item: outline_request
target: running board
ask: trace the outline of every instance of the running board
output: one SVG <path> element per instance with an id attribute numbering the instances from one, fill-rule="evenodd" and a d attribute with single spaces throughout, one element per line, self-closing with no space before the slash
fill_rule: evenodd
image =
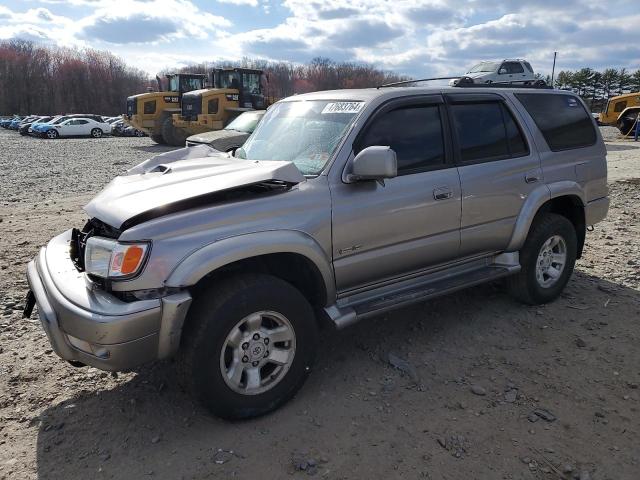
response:
<path id="1" fill-rule="evenodd" d="M 335 305 L 324 309 L 339 330 L 360 320 L 386 312 L 390 310 L 421 302 L 469 287 L 488 282 L 517 273 L 521 268 L 519 264 L 507 264 L 493 263 L 478 268 L 447 276 L 441 276 L 430 281 L 426 279 L 415 281 L 416 285 L 403 288 L 395 292 L 386 292 L 382 295 L 363 301 L 350 302 L 346 298 L 342 305 Z"/>

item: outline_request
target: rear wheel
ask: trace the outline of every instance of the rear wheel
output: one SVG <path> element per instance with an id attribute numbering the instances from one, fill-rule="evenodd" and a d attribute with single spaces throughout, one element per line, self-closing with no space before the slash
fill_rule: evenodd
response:
<path id="1" fill-rule="evenodd" d="M 162 134 L 151 134 L 150 137 L 155 143 L 160 144 L 166 144 L 166 143 Z"/>
<path id="2" fill-rule="evenodd" d="M 169 116 L 164 119 L 162 126 L 162 135 L 166 143 L 172 146 L 177 146 L 184 147 L 186 140 L 187 136 L 173 126 L 172 118 Z"/>
<path id="3" fill-rule="evenodd" d="M 279 407 L 291 398 L 303 384 L 310 371 L 315 355 L 318 333 L 317 324 L 311 306 L 297 289 L 281 279 L 267 275 L 248 274 L 233 277 L 204 291 L 196 298 L 189 314 L 188 326 L 184 334 L 180 361 L 181 377 L 189 388 L 213 414 L 230 419 L 253 417 L 267 413 Z"/>
<path id="4" fill-rule="evenodd" d="M 55 139 L 59 137 L 59 135 L 57 131 L 53 129 L 49 129 L 45 134 L 47 138 L 51 139 Z"/>
<path id="5" fill-rule="evenodd" d="M 573 224 L 565 217 L 555 214 L 546 214 L 534 221 L 520 254 L 521 271 L 517 274 L 507 278 L 507 284 L 511 294 L 520 301 L 531 305 L 547 303 L 556 299 L 565 287 L 573 271 L 577 253 L 577 237 Z"/>
<path id="6" fill-rule="evenodd" d="M 94 138 L 98 138 L 102 137 L 103 133 L 101 129 L 97 128 L 95 128 L 91 130 L 91 136 Z"/>

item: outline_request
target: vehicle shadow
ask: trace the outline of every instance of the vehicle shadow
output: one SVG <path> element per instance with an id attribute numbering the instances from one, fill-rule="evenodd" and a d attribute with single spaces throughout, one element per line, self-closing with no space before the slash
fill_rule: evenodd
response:
<path id="1" fill-rule="evenodd" d="M 546 361 L 555 349 L 542 338 L 542 325 L 551 325 L 556 335 L 572 345 L 580 322 L 607 314 L 610 321 L 640 304 L 640 292 L 613 282 L 577 271 L 560 299 L 544 307 L 525 307 L 506 296 L 500 284 L 484 285 L 368 320 L 342 331 L 323 331 L 318 366 L 296 398 L 279 410 L 265 417 L 241 422 L 227 422 L 208 415 L 180 389 L 171 363 L 160 363 L 140 369 L 130 380 L 106 390 L 108 376 L 98 373 L 75 388 L 83 389 L 69 400 L 49 405 L 41 415 L 37 441 L 37 470 L 39 479 L 104 478 L 255 478 L 282 478 L 291 471 L 293 452 L 304 449 L 329 456 L 334 475 L 364 465 L 387 467 L 374 448 L 360 449 L 355 457 L 352 449 L 360 442 L 368 446 L 372 428 L 385 435 L 396 431 L 395 422 L 422 435 L 425 411 L 429 409 L 429 428 L 438 429 L 448 413 L 439 399 L 451 394 L 451 386 L 441 379 L 460 377 L 475 362 L 494 350 L 522 356 L 522 364 Z M 388 352 L 393 352 L 416 366 L 425 389 L 422 394 L 411 387 L 411 381 L 388 364 Z M 379 411 L 388 401 L 399 413 L 381 420 Z M 493 431 L 506 427 L 492 421 L 482 428 Z M 348 478 L 374 478 L 365 473 L 354 471 Z M 382 404 L 374 403 L 376 396 L 388 395 Z M 365 415 L 368 424 L 353 419 Z M 516 422 L 509 415 L 499 422 Z M 407 402 L 420 394 L 415 404 Z M 426 449 L 435 449 L 433 439 Z"/>

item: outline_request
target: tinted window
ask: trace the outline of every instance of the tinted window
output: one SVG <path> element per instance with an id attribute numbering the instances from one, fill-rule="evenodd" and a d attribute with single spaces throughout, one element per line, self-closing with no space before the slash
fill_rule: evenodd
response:
<path id="1" fill-rule="evenodd" d="M 75 124 L 77 125 L 81 125 L 86 124 L 89 122 L 86 120 L 76 120 Z"/>
<path id="2" fill-rule="evenodd" d="M 509 62 L 505 64 L 507 68 L 507 72 L 511 74 L 523 73 L 524 71 L 523 67 L 522 66 L 519 62 Z"/>
<path id="3" fill-rule="evenodd" d="M 497 102 L 490 103 L 460 104 L 450 106 L 460 148 L 460 154 L 462 162 L 496 158 L 506 158 L 509 154 L 509 149 L 505 129 L 501 104 Z"/>
<path id="4" fill-rule="evenodd" d="M 542 133 L 550 148 L 554 151 L 578 148 L 593 145 L 596 141 L 596 135 L 591 116 L 587 112 L 582 104 L 576 97 L 569 95 L 547 94 L 537 94 L 528 93 L 515 95 L 531 116 Z"/>
<path id="5" fill-rule="evenodd" d="M 627 105 L 627 101 L 623 101 L 615 103 L 614 108 L 614 112 L 621 112 L 625 109 Z"/>
<path id="6" fill-rule="evenodd" d="M 384 146 L 389 146 L 396 152 L 398 164 L 398 174 L 411 173 L 443 164 L 445 159 L 441 119 L 438 105 L 402 108 L 384 113 L 371 124 L 359 144 L 359 150 L 375 145 Z"/>
<path id="7" fill-rule="evenodd" d="M 529 71 L 529 72 L 534 73 L 532 67 L 529 62 L 524 62 L 524 64 Z"/>
<path id="8" fill-rule="evenodd" d="M 502 109 L 504 117 L 507 138 L 511 157 L 517 157 L 526 155 L 529 153 L 527 145 L 523 135 L 516 123 L 511 113 L 503 104 Z"/>
<path id="9" fill-rule="evenodd" d="M 148 101 L 144 103 L 144 114 L 154 114 L 156 110 L 156 101 L 154 100 L 152 101 Z"/>

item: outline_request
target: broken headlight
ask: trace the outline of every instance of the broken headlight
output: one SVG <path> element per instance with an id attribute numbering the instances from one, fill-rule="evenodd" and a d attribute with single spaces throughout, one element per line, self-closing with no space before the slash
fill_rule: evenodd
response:
<path id="1" fill-rule="evenodd" d="M 94 236 L 88 239 L 86 243 L 85 256 L 85 272 L 102 278 L 119 279 L 129 278 L 136 275 L 140 270 L 145 261 L 151 246 L 148 242 L 128 243 L 120 243 L 114 240 L 102 237 Z"/>

